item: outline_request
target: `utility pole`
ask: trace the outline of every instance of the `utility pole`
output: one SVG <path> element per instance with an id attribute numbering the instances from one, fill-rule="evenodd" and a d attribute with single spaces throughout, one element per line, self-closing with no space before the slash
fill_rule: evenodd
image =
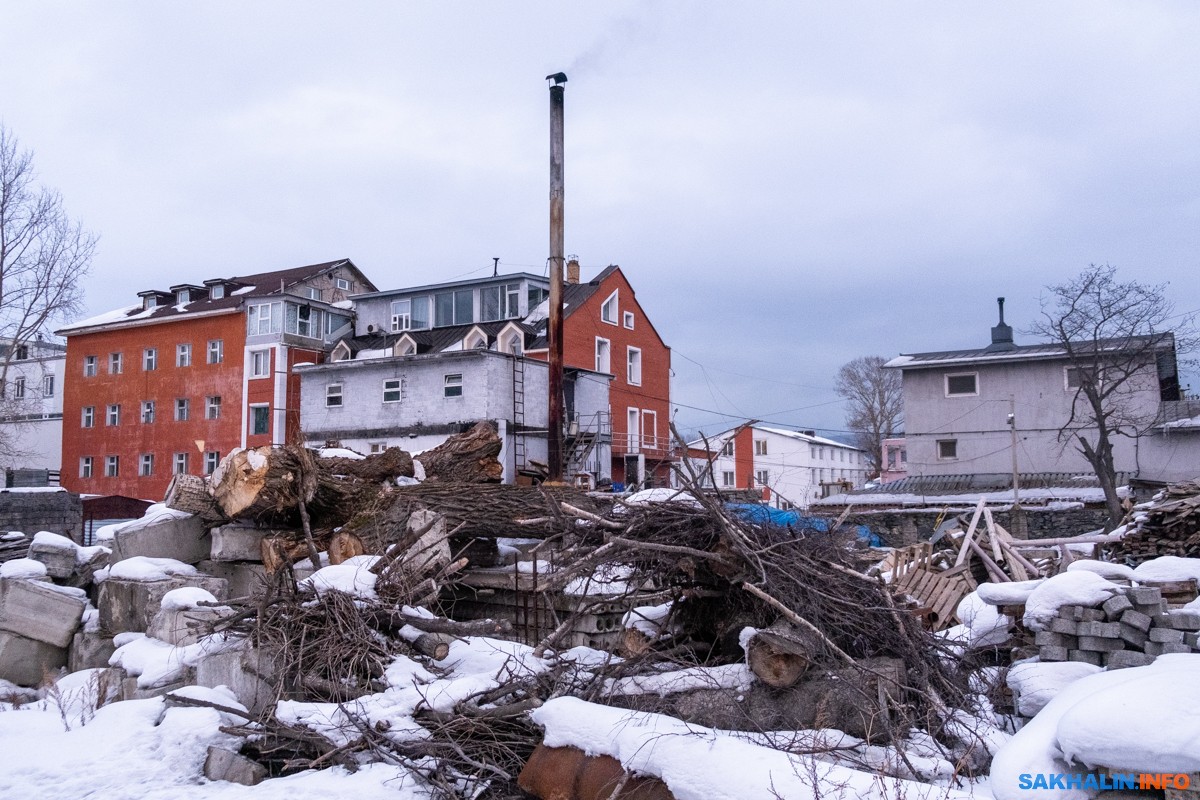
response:
<path id="1" fill-rule="evenodd" d="M 563 296 L 564 239 L 564 87 L 568 77 L 562 72 L 546 76 L 551 81 L 550 92 L 550 225 L 548 350 L 549 348 L 547 457 L 548 465 L 548 482 L 561 484 L 563 477 L 562 451 L 564 410 L 563 381 Z"/>

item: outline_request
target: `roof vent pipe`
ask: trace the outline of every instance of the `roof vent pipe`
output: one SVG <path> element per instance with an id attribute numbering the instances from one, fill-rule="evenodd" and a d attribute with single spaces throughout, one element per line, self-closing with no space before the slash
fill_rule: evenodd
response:
<path id="1" fill-rule="evenodd" d="M 986 349 L 990 351 L 1010 350 L 1015 348 L 1012 327 L 1006 324 L 1004 320 L 1004 297 L 997 298 L 999 313 L 999 323 L 991 329 L 991 343 Z"/>

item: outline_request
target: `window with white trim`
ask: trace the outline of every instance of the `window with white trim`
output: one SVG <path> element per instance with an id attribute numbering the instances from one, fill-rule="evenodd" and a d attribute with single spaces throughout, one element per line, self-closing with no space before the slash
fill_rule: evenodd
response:
<path id="1" fill-rule="evenodd" d="M 449 398 L 463 396 L 463 378 L 462 374 L 446 374 L 444 377 L 444 397 Z"/>
<path id="2" fill-rule="evenodd" d="M 209 295 L 210 299 L 221 299 L 225 297 L 225 285 L 217 283 L 211 286 L 209 290 L 210 294 Z"/>
<path id="3" fill-rule="evenodd" d="M 185 474 L 188 472 L 189 462 L 189 453 L 185 452 L 178 453 L 175 453 L 173 459 L 173 474 Z"/>
<path id="4" fill-rule="evenodd" d="M 343 384 L 339 383 L 327 384 L 325 403 L 327 407 L 341 407 L 343 404 Z"/>
<path id="5" fill-rule="evenodd" d="M 602 304 L 600 314 L 602 322 L 613 325 L 618 325 L 618 291 L 614 291 Z"/>
<path id="6" fill-rule="evenodd" d="M 81 428 L 90 428 L 94 427 L 95 413 L 95 406 L 84 406 L 81 411 Z"/>
<path id="7" fill-rule="evenodd" d="M 369 450 L 369 454 L 379 454 L 384 452 L 387 448 L 387 442 L 372 442 L 368 444 Z"/>
<path id="8" fill-rule="evenodd" d="M 978 396 L 977 373 L 967 373 L 947 374 L 945 377 L 945 393 L 947 397 L 956 396 Z"/>
<path id="9" fill-rule="evenodd" d="M 402 379 L 398 378 L 386 379 L 383 382 L 383 403 L 398 403 L 402 401 Z"/>
<path id="10" fill-rule="evenodd" d="M 630 311 L 625 311 L 622 315 L 624 328 L 632 330 L 635 326 L 635 320 L 634 313 Z"/>
<path id="11" fill-rule="evenodd" d="M 155 401 L 152 400 L 142 401 L 141 408 L 141 423 L 148 424 L 155 422 Z"/>
<path id="12" fill-rule="evenodd" d="M 121 374 L 123 370 L 123 365 L 122 354 L 118 352 L 119 353 L 111 353 L 109 357 L 109 370 L 110 374 Z"/>
<path id="13" fill-rule="evenodd" d="M 219 451 L 207 451 L 204 455 L 204 475 L 211 475 L 215 472 L 220 462 L 220 455 Z"/>
<path id="14" fill-rule="evenodd" d="M 106 426 L 118 426 L 120 423 L 120 404 L 110 404 L 107 408 Z"/>
<path id="15" fill-rule="evenodd" d="M 631 347 L 627 347 L 627 382 L 631 385 L 640 386 L 642 382 L 642 352 L 639 348 Z"/>
<path id="16" fill-rule="evenodd" d="M 405 299 L 391 302 L 391 331 L 403 331 L 410 330 L 412 326 L 412 319 L 411 312 L 412 303 L 410 299 Z"/>
<path id="17" fill-rule="evenodd" d="M 251 378 L 262 378 L 270 376 L 270 350 L 255 350 L 251 352 Z"/>
<path id="18" fill-rule="evenodd" d="M 602 373 L 611 373 L 611 346 L 609 340 L 603 338 L 597 337 L 595 341 L 595 371 Z"/>
<path id="19" fill-rule="evenodd" d="M 724 443 L 719 454 L 724 457 L 733 457 L 735 453 L 735 441 L 731 438 Z"/>
<path id="20" fill-rule="evenodd" d="M 342 278 L 335 278 L 335 284 L 336 288 L 342 291 L 349 291 L 351 288 L 351 283 L 348 279 Z"/>
<path id="21" fill-rule="evenodd" d="M 143 350 L 143 371 L 154 371 L 157 367 L 157 352 L 156 348 L 147 348 Z"/>
<path id="22" fill-rule="evenodd" d="M 768 454 L 767 447 L 767 440 L 755 439 L 754 442 L 754 454 L 757 456 Z"/>
<path id="23" fill-rule="evenodd" d="M 154 463 L 154 454 L 150 453 L 146 454 L 141 454 L 139 460 L 139 469 L 138 473 L 140 477 L 148 477 L 153 475 Z"/>
<path id="24" fill-rule="evenodd" d="M 93 474 L 93 457 L 89 456 L 80 457 L 79 478 L 91 478 Z"/>
<path id="25" fill-rule="evenodd" d="M 175 402 L 174 411 L 174 417 L 176 421 L 188 421 L 190 414 L 190 400 L 186 398 L 177 398 Z"/>
<path id="26" fill-rule="evenodd" d="M 757 486 L 764 487 L 769 485 L 769 470 L 764 469 L 755 471 L 755 481 Z"/>
<path id="27" fill-rule="evenodd" d="M 936 440 L 937 456 L 939 460 L 955 460 L 958 458 L 957 449 L 957 439 Z"/>
<path id="28" fill-rule="evenodd" d="M 735 484 L 735 475 L 733 471 L 722 471 L 722 485 L 725 487 L 733 487 Z"/>
<path id="29" fill-rule="evenodd" d="M 215 340 L 209 340 L 207 344 L 207 364 L 219 364 L 223 362 L 223 340 L 219 339 Z"/>
<path id="30" fill-rule="evenodd" d="M 322 300 L 322 290 L 315 287 L 306 287 L 306 295 L 308 299 L 320 301 Z"/>
<path id="31" fill-rule="evenodd" d="M 83 369 L 83 373 L 84 377 L 94 377 L 97 373 L 98 358 L 94 355 L 84 356 Z"/>
<path id="32" fill-rule="evenodd" d="M 262 404 L 251 406 L 250 434 L 257 435 L 269 434 L 270 430 L 270 410 L 268 405 Z"/>
<path id="33" fill-rule="evenodd" d="M 119 477 L 119 456 L 115 455 L 110 455 L 105 457 L 105 477 Z"/>
<path id="34" fill-rule="evenodd" d="M 214 420 L 219 419 L 221 414 L 222 400 L 221 396 L 207 396 L 205 399 L 205 418 L 209 420 Z"/>
<path id="35" fill-rule="evenodd" d="M 176 363 L 176 367 L 191 367 L 192 347 L 190 343 L 177 344 Z"/>
<path id="36" fill-rule="evenodd" d="M 13 380 L 14 399 L 20 400 L 25 398 L 26 388 L 26 380 L 24 376 L 19 376 Z"/>

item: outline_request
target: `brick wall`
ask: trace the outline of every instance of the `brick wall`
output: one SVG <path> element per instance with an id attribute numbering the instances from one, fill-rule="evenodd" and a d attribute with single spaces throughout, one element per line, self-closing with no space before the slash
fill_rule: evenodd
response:
<path id="1" fill-rule="evenodd" d="M 40 531 L 48 531 L 64 535 L 79 541 L 82 531 L 82 506 L 79 494 L 66 491 L 22 491 L 0 490 L 0 531 L 20 531 L 30 536 Z"/>

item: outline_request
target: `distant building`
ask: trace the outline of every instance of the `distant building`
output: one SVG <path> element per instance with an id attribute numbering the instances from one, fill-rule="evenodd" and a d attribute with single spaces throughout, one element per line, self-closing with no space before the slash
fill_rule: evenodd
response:
<path id="1" fill-rule="evenodd" d="M 752 490 L 760 494 L 763 500 L 778 508 L 806 508 L 817 499 L 862 488 L 868 476 L 867 454 L 852 446 L 816 435 L 814 431 L 796 431 L 755 423 L 748 423 L 688 444 L 689 459 L 703 486 L 727 490 Z"/>
<path id="2" fill-rule="evenodd" d="M 66 357 L 66 345 L 39 339 L 22 343 L 0 343 L 0 363 L 8 362 L 0 388 L 0 467 L 7 469 L 32 469 L 58 471 L 61 460 L 64 364 Z"/>
<path id="3" fill-rule="evenodd" d="M 909 477 L 945 475 L 1011 475 L 1013 468 L 1013 424 L 1017 435 L 1017 468 L 1021 474 L 1092 473 L 1075 441 L 1060 441 L 1059 433 L 1076 407 L 1079 378 L 1064 346 L 1057 343 L 1018 345 L 1002 316 L 988 346 L 974 349 L 906 354 L 891 360 L 886 367 L 901 370 L 903 377 L 905 436 Z M 1143 353 L 1145 363 L 1119 399 L 1126 419 L 1158 422 L 1139 431 L 1128 425 L 1112 438 L 1116 471 L 1135 478 L 1156 481 L 1191 479 L 1200 474 L 1200 407 L 1182 397 L 1177 374 L 1174 335 L 1166 332 L 1152 336 L 1105 340 L 1098 345 L 1118 358 L 1124 353 Z"/>
<path id="4" fill-rule="evenodd" d="M 69 325 L 58 332 L 67 338 L 62 451 L 62 484 L 73 491 L 156 500 L 162 498 L 173 473 L 209 474 L 229 449 L 299 440 L 300 380 L 291 368 L 298 362 L 322 362 L 335 342 L 353 329 L 347 296 L 376 289 L 349 259 L 301 267 L 172 286 L 168 289 L 139 291 L 140 303 Z"/>
<path id="5" fill-rule="evenodd" d="M 598 430 L 609 464 L 588 470 L 597 480 L 610 477 L 616 484 L 667 484 L 672 460 L 669 432 L 670 350 L 660 337 L 621 270 L 611 265 L 585 284 L 580 282 L 578 261 L 568 263 L 564 296 L 564 363 L 578 378 L 565 384 L 568 446 L 566 472 L 579 471 L 576 430 Z M 547 360 L 548 278 L 526 272 L 476 279 L 380 291 L 354 297 L 357 335 L 343 339 L 333 351 L 333 361 L 372 359 L 383 354 L 393 357 L 426 356 L 474 350 L 492 351 L 519 357 L 513 364 Z M 518 473 L 530 466 L 529 460 L 544 460 L 544 444 L 537 444 L 540 459 L 533 454 L 533 441 L 545 439 L 547 389 L 531 389 L 530 376 L 543 374 L 530 363 L 524 386 L 509 418 L 514 430 L 526 432 L 513 441 L 513 468 Z M 604 406 L 592 407 L 594 395 L 576 396 L 598 374 L 606 377 L 608 398 Z M 513 390 L 497 386 L 490 410 L 501 416 L 500 398 Z M 363 438 L 341 425 L 342 439 L 359 441 Z M 414 422 L 404 413 L 396 417 L 397 426 L 405 429 Z M 419 361 L 407 361 L 404 368 L 437 369 Z M 305 421 L 306 430 L 317 430 L 324 424 Z M 318 370 L 328 378 L 333 370 Z M 438 386 L 433 399 L 442 397 Z"/>
<path id="6" fill-rule="evenodd" d="M 907 476 L 907 451 L 905 437 L 883 439 L 882 446 L 883 462 L 879 477 L 880 483 L 886 483 L 902 479 Z"/>

